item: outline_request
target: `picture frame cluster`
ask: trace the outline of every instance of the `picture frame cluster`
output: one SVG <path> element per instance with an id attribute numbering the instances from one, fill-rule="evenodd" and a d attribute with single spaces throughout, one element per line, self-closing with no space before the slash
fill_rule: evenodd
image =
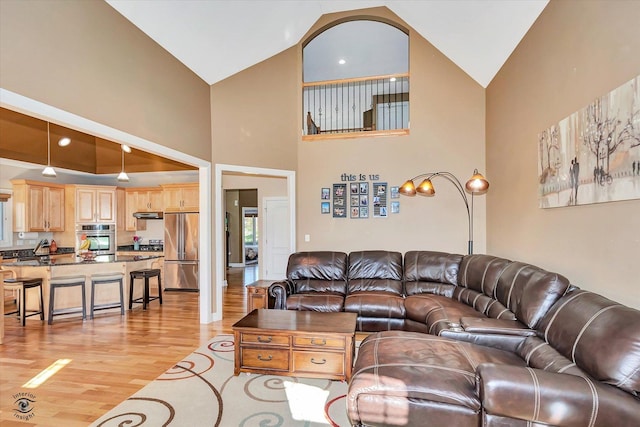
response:
<path id="1" fill-rule="evenodd" d="M 341 183 L 334 183 L 331 188 L 325 186 L 321 190 L 321 214 L 332 214 L 332 218 L 340 218 L 365 219 L 370 217 L 379 218 L 384 218 L 388 217 L 389 213 L 399 213 L 399 201 L 391 201 L 390 204 L 388 198 L 395 199 L 399 198 L 398 187 L 396 186 L 388 187 L 388 183 L 380 182 L 371 183 L 364 181 L 359 182 Z"/>

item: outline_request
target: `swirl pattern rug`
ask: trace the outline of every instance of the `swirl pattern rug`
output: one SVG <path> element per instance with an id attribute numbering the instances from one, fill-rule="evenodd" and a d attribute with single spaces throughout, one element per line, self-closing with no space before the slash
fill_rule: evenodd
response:
<path id="1" fill-rule="evenodd" d="M 334 426 L 345 427 L 350 425 L 347 418 L 345 397 L 348 383 L 338 381 L 252 374 L 233 375 L 234 359 L 234 343 L 232 335 L 218 335 L 136 393 L 94 422 L 91 427 L 131 426 L 169 426 L 184 427 L 214 426 L 229 427 L 233 426 L 254 427 L 302 426 L 307 427 Z"/>

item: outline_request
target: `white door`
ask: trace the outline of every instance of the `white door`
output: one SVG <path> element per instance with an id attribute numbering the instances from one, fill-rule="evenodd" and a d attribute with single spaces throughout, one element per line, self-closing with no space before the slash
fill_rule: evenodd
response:
<path id="1" fill-rule="evenodd" d="M 286 269 L 289 255 L 294 251 L 290 246 L 291 242 L 290 235 L 290 223 L 288 199 L 279 197 L 268 197 L 263 199 L 263 223 L 264 249 L 260 255 L 262 259 L 261 264 L 263 271 L 262 280 L 277 280 L 286 278 Z"/>

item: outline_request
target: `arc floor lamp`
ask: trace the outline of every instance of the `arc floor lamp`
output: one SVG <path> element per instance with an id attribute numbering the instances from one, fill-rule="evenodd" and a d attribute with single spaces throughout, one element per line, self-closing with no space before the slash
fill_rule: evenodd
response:
<path id="1" fill-rule="evenodd" d="M 465 186 L 451 173 L 447 171 L 423 173 L 405 182 L 399 189 L 399 193 L 406 196 L 412 197 L 418 194 L 425 196 L 435 196 L 435 189 L 432 182 L 433 178 L 441 177 L 453 184 L 456 189 L 462 198 L 466 209 L 468 220 L 468 253 L 473 255 L 473 198 L 475 194 L 485 194 L 489 187 L 489 182 L 475 169 L 471 178 L 466 182 Z M 416 187 L 414 181 L 423 178 L 422 182 Z M 466 190 L 471 194 L 471 203 L 470 205 Z"/>

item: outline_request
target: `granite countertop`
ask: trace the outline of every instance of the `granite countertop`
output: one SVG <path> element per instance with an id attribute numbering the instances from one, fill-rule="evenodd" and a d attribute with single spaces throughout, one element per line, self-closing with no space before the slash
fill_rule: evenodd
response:
<path id="1" fill-rule="evenodd" d="M 150 254 L 145 256 L 100 255 L 91 260 L 85 260 L 80 257 L 70 258 L 72 257 L 67 257 L 59 259 L 46 259 L 18 261 L 17 262 L 2 264 L 6 266 L 28 266 L 37 267 L 41 266 L 45 267 L 52 266 L 86 264 L 116 263 L 142 261 L 152 259 L 163 258 L 159 255 Z"/>

